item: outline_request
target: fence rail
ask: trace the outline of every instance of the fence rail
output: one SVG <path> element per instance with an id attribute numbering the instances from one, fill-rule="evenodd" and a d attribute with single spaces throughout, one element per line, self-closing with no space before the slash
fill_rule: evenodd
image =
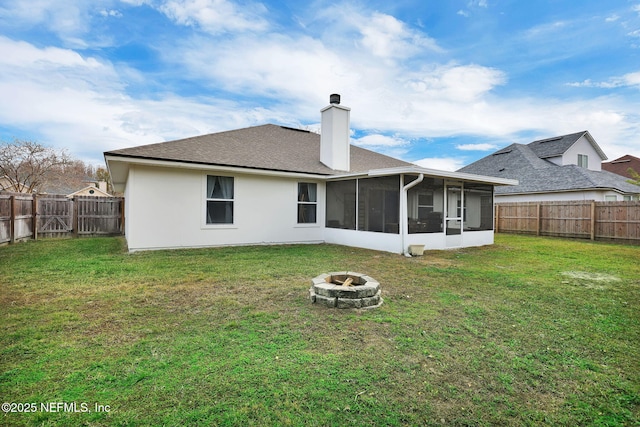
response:
<path id="1" fill-rule="evenodd" d="M 124 217 L 124 198 L 108 198 L 85 196 L 77 196 L 73 198 L 55 195 L 28 195 L 16 193 L 0 193 L 0 243 L 13 242 L 30 238 L 67 237 L 106 235 L 123 235 Z"/>
<path id="2" fill-rule="evenodd" d="M 640 244 L 640 202 L 635 201 L 613 202 L 579 201 L 559 201 L 557 202 L 509 202 L 496 204 L 495 223 L 495 232 L 528 234 L 614 241 L 636 244 Z"/>

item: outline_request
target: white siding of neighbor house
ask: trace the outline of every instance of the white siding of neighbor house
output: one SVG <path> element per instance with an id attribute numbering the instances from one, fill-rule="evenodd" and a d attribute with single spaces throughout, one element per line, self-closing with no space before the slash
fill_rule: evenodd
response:
<path id="1" fill-rule="evenodd" d="M 623 196 L 620 194 L 613 191 L 606 191 L 581 191 L 534 194 L 512 195 L 495 195 L 495 203 L 514 202 L 528 202 L 551 201 L 562 201 L 585 200 L 606 201 L 604 196 L 615 196 L 619 201 L 623 200 Z"/>
<path id="2" fill-rule="evenodd" d="M 598 153 L 586 138 L 582 136 L 562 155 L 562 165 L 567 165 L 571 164 L 578 165 L 578 154 L 588 155 L 588 170 L 601 171 L 601 164 L 602 160 Z"/>
<path id="3" fill-rule="evenodd" d="M 173 168 L 162 168 L 131 165 L 124 197 L 129 201 L 126 205 L 126 235 L 130 251 L 156 249 L 235 245 L 299 243 L 318 243 L 324 241 L 324 183 L 318 182 L 317 224 L 297 224 L 297 196 L 298 182 L 315 182 L 308 179 L 301 179 L 239 174 L 233 174 Z M 206 224 L 206 175 L 234 176 L 234 223 L 221 225 Z"/>

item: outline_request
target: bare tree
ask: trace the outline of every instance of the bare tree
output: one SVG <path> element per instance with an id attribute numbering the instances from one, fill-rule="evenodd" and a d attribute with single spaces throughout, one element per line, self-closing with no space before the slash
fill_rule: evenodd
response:
<path id="1" fill-rule="evenodd" d="M 29 140 L 14 139 L 10 142 L 4 141 L 0 142 L 0 176 L 5 176 L 11 183 L 14 191 L 32 193 L 38 191 L 45 183 L 49 174 L 54 170 L 68 164 L 71 160 L 65 150 L 57 150 Z"/>

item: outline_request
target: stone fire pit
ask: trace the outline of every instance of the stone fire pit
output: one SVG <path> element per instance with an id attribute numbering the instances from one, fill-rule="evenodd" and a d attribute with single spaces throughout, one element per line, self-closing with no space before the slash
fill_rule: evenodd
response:
<path id="1" fill-rule="evenodd" d="M 373 308 L 378 307 L 384 302 L 381 297 L 380 284 L 374 279 L 364 274 L 344 271 L 340 272 L 325 273 L 313 278 L 310 290 L 310 298 L 313 303 L 319 303 L 328 307 L 343 308 Z"/>

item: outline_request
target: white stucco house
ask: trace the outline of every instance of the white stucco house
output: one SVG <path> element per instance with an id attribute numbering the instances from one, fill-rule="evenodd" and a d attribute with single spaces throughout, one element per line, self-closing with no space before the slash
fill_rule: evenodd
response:
<path id="1" fill-rule="evenodd" d="M 332 95 L 330 104 L 321 110 L 321 134 L 270 124 L 106 152 L 105 157 L 115 191 L 125 194 L 125 233 L 129 251 L 176 248 L 234 245 L 308 243 L 331 243 L 405 254 L 410 245 L 423 245 L 429 250 L 493 244 L 493 206 L 494 186 L 518 184 L 515 180 L 420 168 L 415 165 L 349 144 L 350 109 L 341 105 L 339 95 Z"/>
<path id="2" fill-rule="evenodd" d="M 639 200 L 640 187 L 630 184 L 624 177 L 602 169 L 601 164 L 607 157 L 588 131 L 576 133 L 534 141 L 528 144 L 512 144 L 460 169 L 459 172 L 472 173 L 519 180 L 518 185 L 496 188 L 496 202 L 529 202 L 582 200 L 611 201 Z"/>

